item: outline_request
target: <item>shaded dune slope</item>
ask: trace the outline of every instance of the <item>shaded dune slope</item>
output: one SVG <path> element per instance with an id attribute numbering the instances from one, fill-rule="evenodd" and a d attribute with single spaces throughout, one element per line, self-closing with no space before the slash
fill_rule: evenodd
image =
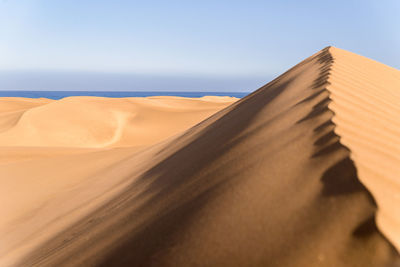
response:
<path id="1" fill-rule="evenodd" d="M 329 74 L 335 67 L 335 54 L 327 48 L 302 62 L 262 88 L 190 129 L 180 136 L 155 149 L 150 166 L 131 173 L 126 179 L 130 181 L 124 189 L 105 204 L 51 239 L 20 262 L 20 266 L 358 266 L 395 266 L 400 263 L 397 251 L 377 229 L 374 218 L 377 207 L 369 191 L 360 183 L 352 152 L 343 143 L 337 127 L 336 114 L 340 114 L 340 108 L 332 106 Z"/>

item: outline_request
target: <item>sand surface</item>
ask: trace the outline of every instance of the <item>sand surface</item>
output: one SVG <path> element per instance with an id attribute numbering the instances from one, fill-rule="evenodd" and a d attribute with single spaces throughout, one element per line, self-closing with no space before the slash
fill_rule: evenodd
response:
<path id="1" fill-rule="evenodd" d="M 0 199 L 1 207 L 0 226 L 0 266 L 13 266 L 20 257 L 48 238 L 59 232 L 95 207 L 99 206 L 125 183 L 129 180 L 127 176 L 138 170 L 137 166 L 147 166 L 145 159 L 148 152 L 142 152 L 140 159 L 135 160 L 137 153 L 151 146 L 157 147 L 162 143 L 238 100 L 237 98 L 208 96 L 199 98 L 164 97 L 130 98 L 70 97 L 59 100 L 12 98 L 0 98 Z M 127 159 L 131 160 L 124 170 L 117 166 Z M 146 160 L 151 163 L 151 157 Z"/>
<path id="2" fill-rule="evenodd" d="M 0 112 L 0 191 L 3 216 L 0 220 L 1 266 L 361 266 L 400 266 L 400 177 L 400 71 L 338 48 L 328 47 L 303 61 L 273 81 L 241 100 L 213 97 L 190 99 L 163 97 L 118 99 L 75 97 L 58 101 L 17 99 L 1 99 Z"/>

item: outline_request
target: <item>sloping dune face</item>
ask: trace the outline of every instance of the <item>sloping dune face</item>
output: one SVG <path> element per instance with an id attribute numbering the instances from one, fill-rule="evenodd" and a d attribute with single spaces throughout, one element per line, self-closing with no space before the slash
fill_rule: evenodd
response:
<path id="1" fill-rule="evenodd" d="M 47 103 L 51 102 L 51 100 L 45 99 L 37 99 L 15 98 L 2 98 L 0 108 L 0 132 L 6 131 L 16 125 L 19 119 L 24 112 L 29 109 L 40 106 Z"/>
<path id="2" fill-rule="evenodd" d="M 399 99 L 394 87 L 387 88 L 378 81 L 382 75 L 390 87 L 397 78 L 398 72 L 365 59 L 334 48 L 327 48 L 307 59 L 252 94 L 221 111 L 177 137 L 119 161 L 106 169 L 109 176 L 120 181 L 118 192 L 111 194 L 106 190 L 99 204 L 40 244 L 32 248 L 30 254 L 21 256 L 17 266 L 353 266 L 399 266 L 399 254 L 387 238 L 396 244 L 396 213 L 391 212 L 396 208 L 381 193 L 399 193 L 393 171 L 399 163 L 393 146 L 388 147 L 389 141 L 399 142 L 393 129 L 378 132 L 375 115 L 389 113 L 388 108 L 398 109 Z M 395 128 L 397 118 L 387 114 L 384 124 Z M 375 223 L 375 215 L 378 209 L 378 223 L 385 235 L 381 234 Z M 377 199 L 378 207 L 370 193 L 360 180 L 364 182 Z M 374 90 L 388 90 L 381 95 Z"/>
<path id="3" fill-rule="evenodd" d="M 332 102 L 329 106 L 336 113 L 333 120 L 336 124 L 336 133 L 341 136 L 341 142 L 351 150 L 351 157 L 355 163 L 360 180 L 372 193 L 378 205 L 377 223 L 380 229 L 400 251 L 400 71 L 361 56 L 336 48 L 330 49 L 334 61 L 329 77 L 330 84 L 327 88 L 331 93 Z"/>

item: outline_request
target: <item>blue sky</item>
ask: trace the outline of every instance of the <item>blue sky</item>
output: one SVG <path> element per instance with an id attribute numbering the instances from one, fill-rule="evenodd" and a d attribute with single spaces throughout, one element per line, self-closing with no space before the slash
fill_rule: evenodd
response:
<path id="1" fill-rule="evenodd" d="M 250 91 L 259 87 L 295 64 L 326 46 L 331 45 L 358 53 L 400 69 L 400 0 L 381 0 L 293 1 L 247 1 L 223 0 L 203 1 L 65 0 L 0 0 L 0 89 L 70 90 L 171 90 Z M 119 77 L 125 82 L 114 83 Z"/>

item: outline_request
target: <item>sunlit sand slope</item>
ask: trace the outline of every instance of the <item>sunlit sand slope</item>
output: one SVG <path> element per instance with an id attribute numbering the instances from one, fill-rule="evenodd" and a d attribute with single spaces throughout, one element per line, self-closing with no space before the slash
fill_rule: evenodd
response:
<path id="1" fill-rule="evenodd" d="M 341 142 L 351 150 L 351 157 L 357 169 L 358 176 L 363 184 L 370 190 L 378 204 L 378 214 L 377 219 L 378 227 L 400 251 L 400 71 L 361 56 L 336 48 L 329 48 L 333 58 L 333 62 L 329 77 L 330 84 L 327 88 L 331 93 L 332 102 L 329 106 L 335 113 L 336 133 L 341 136 Z"/>

